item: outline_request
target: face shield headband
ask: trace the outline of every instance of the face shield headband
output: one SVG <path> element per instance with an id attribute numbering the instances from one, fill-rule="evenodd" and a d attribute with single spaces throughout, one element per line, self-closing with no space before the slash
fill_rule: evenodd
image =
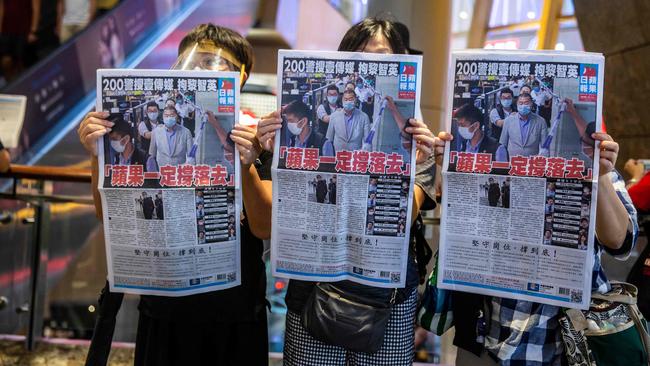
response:
<path id="1" fill-rule="evenodd" d="M 216 46 L 214 43 L 207 41 L 195 43 L 192 47 L 188 47 L 177 59 L 171 69 L 176 70 L 199 70 L 222 71 L 239 71 L 242 85 L 248 76 L 245 69 L 245 65 L 241 64 L 233 55 L 224 48 Z"/>

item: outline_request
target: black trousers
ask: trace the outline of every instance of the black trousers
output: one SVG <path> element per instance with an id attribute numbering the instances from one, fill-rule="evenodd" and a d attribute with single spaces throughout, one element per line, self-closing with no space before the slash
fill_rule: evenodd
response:
<path id="1" fill-rule="evenodd" d="M 241 365 L 264 366 L 268 365 L 268 338 L 266 308 L 262 308 L 256 320 L 247 322 L 230 322 L 206 321 L 198 323 L 185 321 L 181 319 L 168 320 L 152 318 L 141 312 L 139 317 L 134 366 L 180 366 L 191 365 L 195 366 L 209 365 L 230 366 Z"/>

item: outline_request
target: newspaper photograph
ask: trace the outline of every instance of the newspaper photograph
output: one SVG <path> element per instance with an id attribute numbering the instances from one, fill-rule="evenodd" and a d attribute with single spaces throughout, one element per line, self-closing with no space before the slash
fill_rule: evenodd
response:
<path id="1" fill-rule="evenodd" d="M 273 166 L 273 224 L 271 244 L 273 274 L 279 277 L 315 281 L 332 281 L 349 280 L 376 287 L 397 288 L 405 285 L 414 179 L 415 146 L 412 136 L 404 132 L 408 119 L 414 117 L 419 107 L 421 76 L 421 56 L 383 55 L 362 53 L 280 50 L 278 58 L 278 100 L 283 126 L 276 136 Z"/>
<path id="2" fill-rule="evenodd" d="M 114 123 L 109 133 L 105 134 L 98 145 L 99 177 L 98 187 L 101 194 L 109 280 L 112 291 L 147 295 L 182 296 L 234 287 L 241 283 L 240 255 L 240 217 L 241 205 L 239 155 L 228 135 L 239 117 L 239 73 L 228 72 L 110 69 L 97 71 L 97 110 L 110 112 L 108 120 Z"/>
<path id="3" fill-rule="evenodd" d="M 438 284 L 441 288 L 530 301 L 565 307 L 587 309 L 590 301 L 598 172 L 598 151 L 590 134 L 601 130 L 604 60 L 601 54 L 576 52 L 468 51 L 452 52 L 453 70 L 450 75 L 448 129 L 455 138 L 447 145 L 442 173 L 443 185 Z"/>

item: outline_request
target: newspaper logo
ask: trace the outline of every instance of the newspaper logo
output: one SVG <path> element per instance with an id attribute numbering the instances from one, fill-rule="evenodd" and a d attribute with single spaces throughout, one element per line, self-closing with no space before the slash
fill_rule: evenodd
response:
<path id="1" fill-rule="evenodd" d="M 218 84 L 219 85 L 218 92 L 218 112 L 223 113 L 234 113 L 235 109 L 235 96 L 234 90 L 235 84 L 233 78 L 220 78 Z"/>
<path id="2" fill-rule="evenodd" d="M 417 72 L 417 64 L 412 62 L 401 62 L 399 68 L 400 72 L 399 74 L 398 97 L 400 99 L 415 99 L 416 88 Z"/>
<path id="3" fill-rule="evenodd" d="M 594 64 L 580 64 L 579 91 L 579 101 L 586 102 L 597 102 L 598 76 L 598 65 Z"/>

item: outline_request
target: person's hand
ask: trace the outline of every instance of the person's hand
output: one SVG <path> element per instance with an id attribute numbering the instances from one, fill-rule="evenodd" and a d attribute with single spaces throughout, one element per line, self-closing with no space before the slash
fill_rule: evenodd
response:
<path id="1" fill-rule="evenodd" d="M 27 39 L 28 43 L 35 43 L 38 39 L 38 37 L 35 31 L 33 31 L 29 33 Z"/>
<path id="2" fill-rule="evenodd" d="M 256 135 L 259 142 L 264 150 L 272 152 L 274 147 L 274 139 L 276 134 L 276 130 L 282 127 L 282 121 L 280 117 L 280 111 L 275 111 L 261 118 L 258 124 L 257 129 L 257 133 Z"/>
<path id="3" fill-rule="evenodd" d="M 624 167 L 624 171 L 629 175 L 631 179 L 638 181 L 639 180 L 643 177 L 645 169 L 643 164 L 639 161 L 634 159 L 630 159 L 625 163 Z"/>
<path id="4" fill-rule="evenodd" d="M 438 134 L 434 139 L 434 154 L 436 161 L 436 165 L 442 165 L 442 160 L 444 155 L 445 147 L 446 143 L 453 140 L 453 136 L 449 133 L 443 131 L 438 133 Z"/>
<path id="5" fill-rule="evenodd" d="M 619 150 L 619 145 L 613 140 L 611 136 L 602 132 L 592 133 L 591 137 L 596 141 L 600 141 L 599 175 L 601 177 L 609 173 L 614 170 L 615 165 L 617 158 Z"/>
<path id="6" fill-rule="evenodd" d="M 575 106 L 573 100 L 569 98 L 565 98 L 564 101 L 566 105 L 566 112 L 573 116 L 575 116 L 577 113 L 577 109 L 576 111 Z"/>
<path id="7" fill-rule="evenodd" d="M 89 112 L 80 124 L 77 131 L 81 143 L 84 147 L 91 155 L 96 156 L 97 154 L 97 140 L 105 134 L 110 132 L 114 123 L 104 119 L 111 114 L 105 110 L 104 112 Z"/>
<path id="8" fill-rule="evenodd" d="M 397 110 L 397 106 L 395 105 L 394 100 L 391 96 L 387 96 L 385 97 L 387 104 L 386 102 L 386 106 L 390 111 L 394 111 L 393 112 Z"/>
<path id="9" fill-rule="evenodd" d="M 218 128 L 221 126 L 217 127 L 219 122 L 218 121 L 216 117 L 212 111 L 208 110 L 209 111 L 206 111 L 207 122 L 211 125 L 216 128 Z"/>
<path id="10" fill-rule="evenodd" d="M 258 140 L 254 129 L 250 127 L 239 125 L 235 125 L 230 135 L 231 140 L 234 142 L 239 152 L 242 166 L 248 167 L 254 163 L 261 153 L 262 149 Z"/>
<path id="11" fill-rule="evenodd" d="M 428 159 L 433 152 L 434 142 L 434 135 L 424 123 L 413 118 L 408 120 L 408 124 L 404 131 L 411 134 L 415 140 L 416 144 L 416 164 L 422 164 Z"/>

